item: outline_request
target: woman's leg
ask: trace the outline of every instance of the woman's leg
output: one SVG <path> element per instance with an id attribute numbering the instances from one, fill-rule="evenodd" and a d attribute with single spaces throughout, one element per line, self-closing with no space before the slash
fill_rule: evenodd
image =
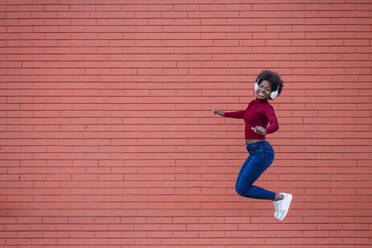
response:
<path id="1" fill-rule="evenodd" d="M 237 180 L 235 189 L 238 194 L 244 197 L 250 198 L 261 199 L 275 200 L 276 194 L 273 192 L 257 186 L 254 186 L 253 184 L 265 170 L 269 167 L 273 160 L 273 154 L 268 152 L 261 151 L 251 154 L 246 160 L 243 165 L 240 172 Z"/>

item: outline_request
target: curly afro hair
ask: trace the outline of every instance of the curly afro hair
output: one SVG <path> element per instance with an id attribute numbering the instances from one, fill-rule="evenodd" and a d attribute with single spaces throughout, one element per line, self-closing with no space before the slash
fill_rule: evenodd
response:
<path id="1" fill-rule="evenodd" d="M 256 81 L 258 84 L 259 85 L 263 80 L 267 80 L 270 83 L 272 91 L 274 91 L 278 90 L 278 94 L 279 96 L 283 88 L 283 82 L 278 74 L 274 72 L 268 70 L 264 70 L 258 75 Z"/>

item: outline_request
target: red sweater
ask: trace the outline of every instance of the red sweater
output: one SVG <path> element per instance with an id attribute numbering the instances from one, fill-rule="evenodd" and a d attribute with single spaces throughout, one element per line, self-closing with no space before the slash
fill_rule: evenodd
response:
<path id="1" fill-rule="evenodd" d="M 257 139 L 264 140 L 266 136 L 255 133 L 250 127 L 263 126 L 266 130 L 267 134 L 273 133 L 279 129 L 279 125 L 273 108 L 266 100 L 255 99 L 250 102 L 246 110 L 234 112 L 225 112 L 225 117 L 244 119 L 245 123 L 245 139 Z M 268 123 L 270 123 L 269 127 L 266 128 Z"/>

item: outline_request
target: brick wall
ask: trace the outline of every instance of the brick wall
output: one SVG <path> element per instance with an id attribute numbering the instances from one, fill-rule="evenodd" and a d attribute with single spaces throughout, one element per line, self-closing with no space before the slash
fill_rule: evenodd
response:
<path id="1" fill-rule="evenodd" d="M 365 0 L 301 0 L 297 1 L 281 0 L 202 0 L 0 0 L 0 247 L 67 247 L 71 248 L 110 247 L 318 247 L 371 247 L 372 243 L 372 138 L 372 84 L 372 2 Z M 272 202 L 240 198 L 234 191 L 236 176 L 246 156 L 242 121 L 214 116 L 211 110 L 217 108 L 227 111 L 244 109 L 253 96 L 253 80 L 264 68 L 279 72 L 286 84 L 281 96 L 272 102 L 280 123 L 280 131 L 267 137 L 276 151 L 275 162 L 257 183 L 274 191 L 294 193 L 294 202 L 287 218 L 279 224 L 273 217 Z"/>

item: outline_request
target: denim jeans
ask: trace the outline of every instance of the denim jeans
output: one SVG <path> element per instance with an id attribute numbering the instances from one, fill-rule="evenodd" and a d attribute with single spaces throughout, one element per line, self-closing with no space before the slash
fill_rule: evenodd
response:
<path id="1" fill-rule="evenodd" d="M 276 193 L 272 192 L 260 187 L 252 185 L 266 169 L 270 166 L 274 159 L 274 151 L 272 147 L 269 142 L 265 140 L 249 144 L 246 144 L 246 148 L 249 154 L 241 169 L 237 179 L 235 188 L 237 193 L 243 197 L 259 199 L 263 199 L 274 200 Z"/>

